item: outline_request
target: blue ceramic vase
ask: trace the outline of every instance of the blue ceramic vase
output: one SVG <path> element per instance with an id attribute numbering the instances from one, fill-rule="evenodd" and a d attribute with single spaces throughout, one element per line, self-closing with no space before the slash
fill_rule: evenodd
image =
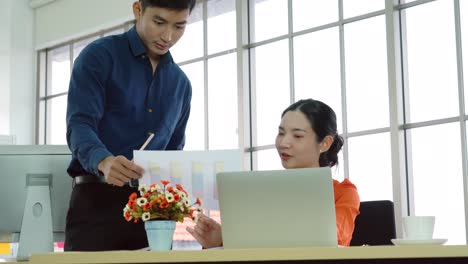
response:
<path id="1" fill-rule="evenodd" d="M 174 221 L 155 220 L 153 221 L 145 221 L 145 227 L 148 241 L 151 251 L 164 251 L 171 250 L 172 246 L 173 239 L 173 235 L 175 230 L 176 222 Z"/>

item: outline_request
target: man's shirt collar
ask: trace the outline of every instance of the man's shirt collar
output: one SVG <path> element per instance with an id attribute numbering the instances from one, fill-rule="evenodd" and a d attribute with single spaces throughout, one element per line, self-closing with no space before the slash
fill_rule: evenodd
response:
<path id="1" fill-rule="evenodd" d="M 146 49 L 142 41 L 137 32 L 136 27 L 137 26 L 133 26 L 128 32 L 128 37 L 132 54 L 136 57 L 144 55 L 147 55 Z M 169 51 L 167 53 L 163 55 L 160 59 L 159 64 L 163 65 L 173 63 L 173 59 Z"/>

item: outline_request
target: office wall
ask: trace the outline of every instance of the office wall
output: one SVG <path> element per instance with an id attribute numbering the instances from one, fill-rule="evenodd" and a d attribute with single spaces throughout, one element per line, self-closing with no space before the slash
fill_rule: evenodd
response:
<path id="1" fill-rule="evenodd" d="M 133 18 L 132 7 L 133 0 L 57 0 L 35 9 L 35 48 L 40 49 L 48 47 L 104 29 L 121 24 Z"/>
<path id="2" fill-rule="evenodd" d="M 35 54 L 33 48 L 33 30 L 34 12 L 29 6 L 29 0 L 2 0 L 0 12 L 0 50 L 0 134 L 9 134 L 15 136 L 17 144 L 29 144 L 33 143 L 35 122 L 35 73 Z"/>
<path id="3" fill-rule="evenodd" d="M 10 71 L 9 67 L 10 61 L 10 30 L 11 26 L 10 23 L 11 11 L 10 4 L 11 0 L 4 0 L 2 3 L 2 8 L 0 8 L 0 32 L 3 32 L 0 35 L 0 103 L 0 135 L 6 135 L 10 133 L 10 128 L 9 124 L 10 120 L 9 116 L 10 100 Z"/>

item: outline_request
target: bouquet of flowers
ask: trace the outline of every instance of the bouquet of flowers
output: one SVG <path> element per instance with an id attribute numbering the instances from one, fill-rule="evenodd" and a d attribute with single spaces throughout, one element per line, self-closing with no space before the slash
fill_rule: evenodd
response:
<path id="1" fill-rule="evenodd" d="M 198 214 L 201 210 L 201 200 L 197 197 L 196 202 L 192 203 L 190 202 L 188 193 L 184 190 L 182 186 L 176 183 L 175 187 L 170 185 L 170 182 L 166 180 L 161 180 L 162 185 L 152 184 L 149 188 L 144 185 L 139 186 L 140 198 L 136 192 L 130 194 L 128 203 L 125 206 L 123 210 L 123 214 L 126 221 L 132 221 L 136 223 L 140 218 L 142 221 L 155 220 L 172 220 L 178 222 L 183 222 L 185 217 L 191 217 L 195 222 Z"/>

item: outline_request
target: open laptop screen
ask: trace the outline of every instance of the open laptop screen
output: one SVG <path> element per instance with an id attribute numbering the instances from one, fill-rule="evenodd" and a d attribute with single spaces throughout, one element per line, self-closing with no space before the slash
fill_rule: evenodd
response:
<path id="1" fill-rule="evenodd" d="M 224 248 L 255 248 L 288 247 L 333 246 L 337 246 L 337 242 L 335 212 L 333 186 L 330 168 L 308 168 L 268 171 L 255 171 L 225 172 L 217 174 L 217 179 L 221 217 Z"/>

